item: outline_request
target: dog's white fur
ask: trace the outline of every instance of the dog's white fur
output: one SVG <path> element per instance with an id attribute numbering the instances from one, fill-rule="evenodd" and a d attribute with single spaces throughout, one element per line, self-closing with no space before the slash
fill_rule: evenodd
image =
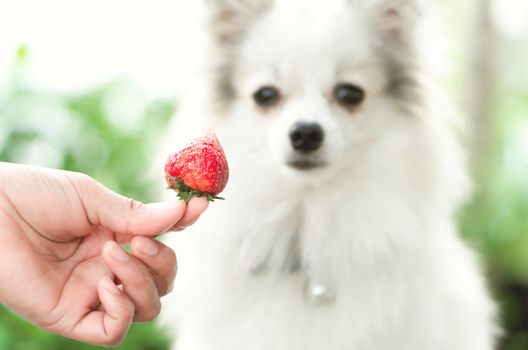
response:
<path id="1" fill-rule="evenodd" d="M 224 195 L 228 200 L 214 203 L 195 226 L 168 239 L 178 255 L 179 271 L 174 293 L 165 302 L 162 316 L 176 336 L 175 347 L 181 350 L 265 350 L 492 350 L 496 331 L 494 306 L 488 295 L 475 256 L 457 236 L 452 213 L 467 191 L 462 154 L 446 124 L 443 106 L 432 105 L 421 63 L 418 23 L 420 9 L 413 0 L 275 0 L 210 0 L 213 32 L 212 80 L 205 85 L 195 84 L 193 108 L 178 118 L 170 134 L 171 139 L 188 140 L 189 129 L 215 128 L 228 156 L 231 177 Z M 317 156 L 328 164 L 321 168 L 301 171 L 290 168 L 285 162 L 293 154 L 287 132 L 297 121 L 318 122 L 325 131 L 325 140 Z M 360 107 L 351 111 L 341 108 L 331 97 L 332 86 L 341 81 L 352 82 L 364 88 L 367 97 Z M 279 105 L 266 111 L 255 106 L 251 94 L 264 84 L 280 87 L 283 96 Z M 312 283 L 321 283 L 335 293 L 335 301 L 321 305 L 311 302 L 305 288 Z"/>

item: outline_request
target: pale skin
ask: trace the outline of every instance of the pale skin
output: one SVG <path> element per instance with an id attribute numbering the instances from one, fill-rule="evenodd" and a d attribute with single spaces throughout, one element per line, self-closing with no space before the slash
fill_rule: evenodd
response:
<path id="1" fill-rule="evenodd" d="M 166 202 L 146 204 L 118 195 L 86 175 L 58 170 L 0 162 L 0 302 L 25 319 L 48 331 L 88 343 L 103 345 L 117 345 L 124 338 L 132 322 L 146 322 L 154 319 L 160 311 L 160 298 L 171 290 L 176 273 L 176 256 L 172 249 L 152 238 L 169 230 L 181 230 L 195 222 L 207 206 L 206 198 L 194 198 L 187 204 L 176 199 Z M 131 244 L 131 255 L 120 247 L 124 244 Z"/>

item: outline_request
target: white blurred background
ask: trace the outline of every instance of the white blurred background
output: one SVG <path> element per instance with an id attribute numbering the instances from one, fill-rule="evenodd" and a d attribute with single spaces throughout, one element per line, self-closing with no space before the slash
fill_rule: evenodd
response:
<path id="1" fill-rule="evenodd" d="M 28 76 L 30 84 L 36 87 L 61 92 L 86 89 L 118 77 L 128 77 L 151 94 L 173 95 L 183 88 L 178 85 L 179 77 L 186 74 L 186 65 L 194 59 L 184 49 L 197 49 L 192 39 L 198 13 L 202 11 L 199 0 L 137 0 L 133 1 L 119 0 L 0 0 L 0 76 L 4 76 L 18 47 L 22 45 L 29 47 L 32 53 Z M 528 0 L 494 0 L 491 4 L 492 21 L 499 35 L 509 38 L 528 39 Z M 444 28 L 453 35 L 447 38 L 457 42 L 453 47 L 457 50 L 464 50 L 467 32 L 471 15 L 468 11 L 473 11 L 481 1 L 477 0 L 461 1 L 448 0 L 438 7 L 446 12 L 450 25 Z M 519 63 L 523 63 L 526 72 L 527 59 L 519 59 Z M 523 79 L 520 73 L 516 78 Z"/>
<path id="2" fill-rule="evenodd" d="M 162 0 L 138 0 L 134 1 L 118 0 L 0 0 L 0 77 L 6 76 L 18 47 L 25 46 L 31 50 L 31 59 L 27 73 L 27 83 L 36 88 L 57 92 L 83 91 L 117 78 L 127 78 L 150 94 L 174 96 L 183 88 L 178 83 L 188 70 L 186 68 L 193 58 L 188 54 L 189 50 L 196 50 L 196 42 L 192 40 L 200 8 L 200 1 Z"/>

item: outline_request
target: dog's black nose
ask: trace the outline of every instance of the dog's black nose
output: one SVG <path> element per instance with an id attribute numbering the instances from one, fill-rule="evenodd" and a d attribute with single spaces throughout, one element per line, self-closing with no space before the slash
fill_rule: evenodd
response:
<path id="1" fill-rule="evenodd" d="M 323 130 L 319 124 L 315 123 L 308 123 L 301 122 L 294 124 L 290 130 L 290 141 L 292 146 L 295 150 L 303 153 L 307 153 L 312 152 L 316 150 L 320 147 L 322 143 L 324 138 L 324 134 Z"/>

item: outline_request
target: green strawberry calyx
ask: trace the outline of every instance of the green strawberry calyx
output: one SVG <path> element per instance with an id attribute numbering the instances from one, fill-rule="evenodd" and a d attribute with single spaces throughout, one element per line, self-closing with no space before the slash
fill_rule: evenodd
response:
<path id="1" fill-rule="evenodd" d="M 178 190 L 177 196 L 181 199 L 186 203 L 190 201 L 192 197 L 196 196 L 197 197 L 206 197 L 208 201 L 213 202 L 216 200 L 225 200 L 225 198 L 221 197 L 208 193 L 200 191 L 193 189 L 186 184 L 180 179 L 176 178 L 172 176 L 169 176 L 169 180 L 171 184 L 166 189 Z"/>

